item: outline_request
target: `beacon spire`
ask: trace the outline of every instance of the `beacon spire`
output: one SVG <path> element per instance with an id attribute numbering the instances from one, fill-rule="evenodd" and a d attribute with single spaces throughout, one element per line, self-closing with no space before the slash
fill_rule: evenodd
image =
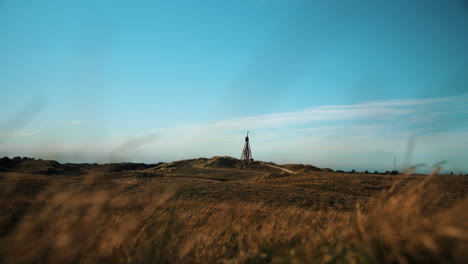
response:
<path id="1" fill-rule="evenodd" d="M 244 148 L 242 153 L 241 160 L 248 161 L 252 161 L 254 160 L 252 155 L 249 140 L 249 135 L 248 137 L 249 132 L 247 132 L 247 137 L 246 135 L 245 141 Z"/>

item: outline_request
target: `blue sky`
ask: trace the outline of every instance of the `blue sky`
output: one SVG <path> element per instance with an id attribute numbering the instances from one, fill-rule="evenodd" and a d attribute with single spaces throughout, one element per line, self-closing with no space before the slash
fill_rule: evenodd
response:
<path id="1" fill-rule="evenodd" d="M 417 140 L 411 162 L 431 164 L 447 159 L 446 169 L 468 172 L 468 73 L 468 5 L 466 1 L 422 0 L 377 1 L 373 0 L 338 1 L 265 0 L 169 1 L 26 1 L 0 0 L 0 155 L 51 158 L 61 161 L 84 162 L 135 161 L 152 162 L 218 155 L 240 156 L 245 132 L 250 130 L 254 158 L 282 163 L 299 162 L 340 169 L 392 169 L 394 156 L 402 167 L 407 143 L 410 138 Z"/>

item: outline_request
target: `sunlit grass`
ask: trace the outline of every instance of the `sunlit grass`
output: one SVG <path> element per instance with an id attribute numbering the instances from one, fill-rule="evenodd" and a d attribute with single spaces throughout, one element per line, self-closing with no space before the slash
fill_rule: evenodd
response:
<path id="1" fill-rule="evenodd" d="M 411 181 L 397 180 L 391 186 L 372 196 L 366 197 L 366 202 L 345 210 L 325 206 L 321 208 L 301 206 L 288 203 L 283 205 L 265 202 L 249 202 L 238 200 L 197 199 L 183 194 L 184 189 L 175 184 L 165 184 L 155 181 L 142 181 L 137 178 L 125 178 L 113 179 L 100 174 L 90 174 L 85 177 L 48 179 L 43 177 L 23 174 L 6 174 L 2 181 L 1 203 L 4 207 L 1 222 L 0 255 L 4 263 L 246 263 L 461 263 L 468 258 L 468 199 L 455 199 L 449 203 L 440 203 L 444 195 L 436 175 Z M 310 181 L 327 191 L 335 189 L 357 192 L 367 186 L 356 182 L 350 188 L 346 175 L 328 174 L 329 178 L 318 183 L 313 175 L 294 175 L 288 180 L 292 182 Z M 28 195 L 29 187 L 42 186 L 42 190 L 35 195 Z M 254 181 L 248 184 L 258 186 L 258 196 L 262 195 L 262 184 Z M 282 178 L 261 180 L 276 182 L 280 187 Z M 29 178 L 28 184 L 20 183 Z"/>

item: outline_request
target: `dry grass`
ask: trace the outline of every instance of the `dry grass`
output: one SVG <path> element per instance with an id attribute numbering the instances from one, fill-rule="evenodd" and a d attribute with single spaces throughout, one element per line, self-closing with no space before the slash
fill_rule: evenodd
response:
<path id="1" fill-rule="evenodd" d="M 353 175 L 327 173 L 284 176 L 270 179 L 253 175 L 251 180 L 223 182 L 182 174 L 154 178 L 120 177 L 103 174 L 91 174 L 84 177 L 49 177 L 12 173 L 2 175 L 0 202 L 3 210 L 0 219 L 0 262 L 7 263 L 244 263 L 462 263 L 468 259 L 468 201 L 465 197 L 467 179 L 457 178 L 459 186 L 452 186 L 444 176 L 405 178 Z"/>

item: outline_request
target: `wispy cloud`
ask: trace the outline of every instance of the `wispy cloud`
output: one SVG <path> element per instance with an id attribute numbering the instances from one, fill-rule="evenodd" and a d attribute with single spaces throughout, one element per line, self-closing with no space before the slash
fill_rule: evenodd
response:
<path id="1" fill-rule="evenodd" d="M 396 100 L 374 101 L 360 104 L 323 106 L 306 109 L 301 111 L 282 113 L 276 113 L 264 115 L 235 118 L 209 122 L 204 124 L 192 125 L 182 129 L 190 129 L 194 127 L 201 129 L 243 130 L 250 129 L 279 128 L 291 126 L 317 123 L 321 121 L 333 121 L 341 125 L 345 125 L 339 121 L 366 121 L 371 124 L 374 124 L 383 121 L 395 120 L 402 117 L 413 121 L 418 120 L 422 123 L 444 122 L 443 119 L 455 114 L 468 114 L 468 95 L 461 96 L 430 99 L 410 100 Z M 435 117 L 440 120 L 434 120 Z M 412 124 L 408 122 L 405 124 Z M 310 128 L 317 128 L 313 126 Z"/>
<path id="2" fill-rule="evenodd" d="M 33 136 L 38 134 L 42 132 L 39 130 L 30 130 L 32 131 L 26 130 L 19 130 L 21 131 L 7 132 L 0 132 L 0 138 L 5 137 L 5 138 L 14 137 L 22 137 Z"/>

